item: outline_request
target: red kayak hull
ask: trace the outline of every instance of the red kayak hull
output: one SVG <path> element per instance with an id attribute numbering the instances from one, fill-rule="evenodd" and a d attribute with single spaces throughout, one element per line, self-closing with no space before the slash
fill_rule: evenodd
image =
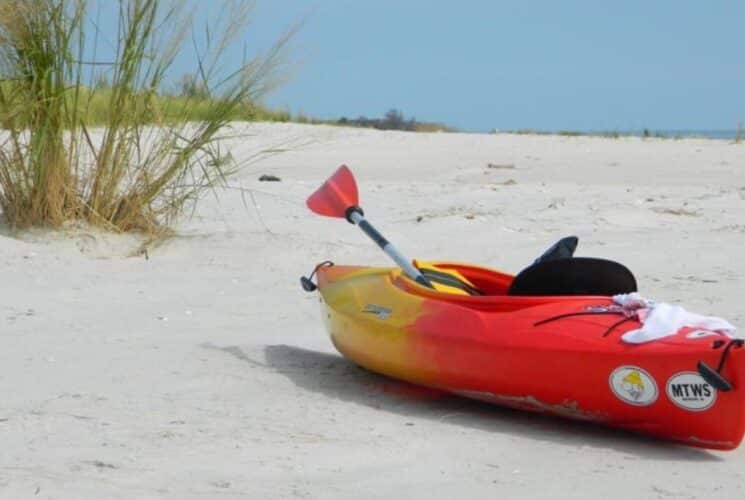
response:
<path id="1" fill-rule="evenodd" d="M 627 344 L 620 339 L 623 333 L 640 326 L 633 321 L 619 322 L 619 315 L 607 314 L 571 316 L 578 312 L 601 311 L 611 305 L 611 298 L 602 296 L 518 297 L 505 295 L 513 276 L 468 264 L 438 263 L 441 268 L 455 270 L 487 293 L 483 297 L 444 293 L 424 288 L 394 269 L 345 266 L 322 267 L 317 271 L 324 319 L 334 345 L 345 357 L 371 370 L 392 377 L 513 408 L 551 414 L 626 429 L 705 448 L 728 450 L 738 447 L 745 431 L 745 350 L 736 344 L 724 355 L 729 339 L 717 333 L 685 328 L 671 336 L 643 344 Z M 725 356 L 721 373 L 734 387 L 729 391 L 718 391 L 696 371 L 699 361 L 715 368 Z"/>

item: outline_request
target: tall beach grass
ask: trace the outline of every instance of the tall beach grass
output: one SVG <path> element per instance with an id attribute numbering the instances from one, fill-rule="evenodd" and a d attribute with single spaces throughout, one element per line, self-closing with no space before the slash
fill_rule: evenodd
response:
<path id="1" fill-rule="evenodd" d="M 87 0 L 0 0 L 0 199 L 0 207 L 7 223 L 14 228 L 33 226 L 59 227 L 72 219 L 113 230 L 158 233 L 168 228 L 187 205 L 240 168 L 218 145 L 231 120 L 263 112 L 255 102 L 275 84 L 284 49 L 293 32 L 289 31 L 265 54 L 226 68 L 224 59 L 229 47 L 244 34 L 252 7 L 251 2 L 223 2 L 221 15 L 199 31 L 185 14 L 188 2 L 149 0 L 118 0 L 118 31 L 113 35 L 114 55 L 109 61 L 90 60 L 91 48 L 97 46 L 100 36 Z M 173 78 L 174 61 L 187 43 L 194 48 L 194 73 L 188 76 L 202 91 L 182 96 L 163 96 L 163 90 Z"/>

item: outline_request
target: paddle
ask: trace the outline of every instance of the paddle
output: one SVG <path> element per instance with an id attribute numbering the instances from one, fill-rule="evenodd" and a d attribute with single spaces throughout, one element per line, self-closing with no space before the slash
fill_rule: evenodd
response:
<path id="1" fill-rule="evenodd" d="M 346 165 L 342 165 L 324 184 L 307 199 L 306 204 L 314 213 L 325 216 L 345 219 L 349 222 L 356 225 L 368 236 L 390 257 L 403 269 L 406 274 L 420 284 L 432 288 L 431 284 L 411 262 L 404 256 L 365 219 L 363 210 L 358 206 L 358 191 L 356 182 L 352 173 Z"/>

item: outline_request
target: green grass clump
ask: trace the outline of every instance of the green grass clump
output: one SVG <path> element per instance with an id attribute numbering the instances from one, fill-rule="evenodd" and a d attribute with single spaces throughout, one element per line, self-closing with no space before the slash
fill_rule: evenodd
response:
<path id="1" fill-rule="evenodd" d="M 450 126 L 437 122 L 417 122 L 415 128 L 416 132 L 430 133 L 435 132 L 454 132 L 457 130 Z"/>
<path id="2" fill-rule="evenodd" d="M 165 123 L 174 124 L 208 120 L 212 115 L 212 111 L 220 99 L 206 96 L 169 95 L 164 93 L 149 96 L 150 102 L 146 112 L 139 116 L 143 124 Z M 232 106 L 225 118 L 230 121 L 253 121 L 282 122 L 299 121 L 286 110 L 271 110 L 259 104 L 250 102 L 242 102 Z M 80 90 L 88 97 L 84 99 L 85 107 L 79 111 L 85 123 L 91 126 L 102 126 L 107 123 L 111 93 L 110 89 L 92 90 L 85 88 Z"/>
<path id="3" fill-rule="evenodd" d="M 85 57 L 87 46 L 96 45 L 97 30 L 92 29 L 86 0 L 5 0 L 0 3 L 0 128 L 0 207 L 7 222 L 13 227 L 42 226 L 58 227 L 73 219 L 120 231 L 159 232 L 169 227 L 186 205 L 236 171 L 239 166 L 220 150 L 219 141 L 228 122 L 239 119 L 288 119 L 288 113 L 272 113 L 254 104 L 259 96 L 271 88 L 282 50 L 292 33 L 285 36 L 263 57 L 242 62 L 228 72 L 219 66 L 228 47 L 244 32 L 251 4 L 235 1 L 204 31 L 204 44 L 195 56 L 196 74 L 188 76 L 193 91 L 181 96 L 166 96 L 162 91 L 169 79 L 171 66 L 185 39 L 198 40 L 198 32 L 183 29 L 191 23 L 183 15 L 185 2 L 172 1 L 163 5 L 157 0 L 119 0 L 119 28 L 115 36 L 116 53 L 112 61 L 104 64 L 105 76 L 97 75 L 94 82 L 83 81 L 90 72 Z"/>

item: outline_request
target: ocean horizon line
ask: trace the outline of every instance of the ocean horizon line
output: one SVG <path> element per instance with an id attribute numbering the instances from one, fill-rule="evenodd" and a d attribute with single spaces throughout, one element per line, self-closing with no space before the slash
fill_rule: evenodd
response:
<path id="1" fill-rule="evenodd" d="M 679 138 L 701 138 L 731 140 L 741 139 L 745 139 L 745 130 L 731 129 L 656 129 L 650 128 L 623 130 L 624 129 L 593 129 L 589 130 L 575 129 L 541 129 L 523 128 L 521 129 L 492 129 L 491 132 L 496 133 L 541 134 L 551 135 L 580 136 L 622 137 L 620 136 L 636 137 Z"/>

